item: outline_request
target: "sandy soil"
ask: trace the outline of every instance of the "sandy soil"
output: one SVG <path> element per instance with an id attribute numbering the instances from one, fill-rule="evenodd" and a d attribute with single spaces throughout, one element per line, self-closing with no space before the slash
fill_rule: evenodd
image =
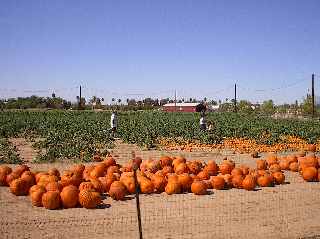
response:
<path id="1" fill-rule="evenodd" d="M 286 238 L 320 238 L 320 183 L 305 183 L 297 173 L 286 172 L 286 184 L 270 188 L 265 188 L 250 192 L 236 189 L 218 191 L 213 189 L 207 196 L 196 196 L 192 194 L 185 194 L 169 196 L 165 194 L 155 195 L 140 195 L 143 233 L 144 238 Z M 32 207 L 28 197 L 16 197 L 10 193 L 6 187 L 0 187 L 0 238 L 138 238 L 138 223 L 137 225 L 135 200 L 132 196 L 123 202 L 113 201 L 110 197 L 105 198 L 103 206 L 98 209 L 90 210 L 79 208 L 49 211 L 43 208 Z M 133 146 L 125 145 L 114 150 L 114 154 L 118 154 L 120 164 L 129 159 L 132 150 L 136 150 L 137 154 L 145 158 L 152 157 L 158 157 L 164 152 L 154 151 L 141 151 Z M 215 159 L 219 162 L 223 156 L 211 153 L 192 152 L 185 154 L 188 159 L 198 159 L 202 160 Z M 33 170 L 44 170 L 54 167 L 63 170 L 70 167 L 72 163 L 36 164 L 29 164 Z M 245 163 L 254 167 L 255 161 L 247 155 L 239 155 L 231 154 L 227 156 L 239 163 Z"/>

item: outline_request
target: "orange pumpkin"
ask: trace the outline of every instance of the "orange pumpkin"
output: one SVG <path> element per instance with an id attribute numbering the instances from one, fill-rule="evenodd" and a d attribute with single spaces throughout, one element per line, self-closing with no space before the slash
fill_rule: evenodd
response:
<path id="1" fill-rule="evenodd" d="M 165 177 L 163 176 L 156 175 L 152 177 L 151 181 L 154 187 L 155 191 L 159 193 L 164 192 L 166 184 L 167 184 L 167 181 Z"/>
<path id="2" fill-rule="evenodd" d="M 7 184 L 6 180 L 7 176 L 8 175 L 4 173 L 6 172 L 0 172 L 0 186 L 6 186 Z"/>
<path id="3" fill-rule="evenodd" d="M 209 160 L 206 167 L 205 166 L 204 171 L 207 171 L 210 177 L 211 176 L 216 176 L 218 174 L 219 168 L 215 161 L 213 160 Z"/>
<path id="4" fill-rule="evenodd" d="M 85 169 L 85 166 L 82 164 L 78 164 L 74 165 L 71 169 L 71 171 L 75 172 L 77 175 L 82 175 Z"/>
<path id="5" fill-rule="evenodd" d="M 270 187 L 272 184 L 272 180 L 269 175 L 265 175 L 258 177 L 257 182 L 260 187 Z"/>
<path id="6" fill-rule="evenodd" d="M 163 155 L 165 156 L 161 156 L 160 159 L 160 163 L 162 168 L 166 166 L 171 166 L 173 161 L 174 160 L 170 157 L 168 156 Z"/>
<path id="7" fill-rule="evenodd" d="M 17 196 L 21 196 L 28 195 L 29 188 L 30 188 L 27 182 L 21 179 L 14 179 L 10 184 L 10 189 L 11 193 L 12 193 Z"/>
<path id="8" fill-rule="evenodd" d="M 279 164 L 273 164 L 269 167 L 269 171 L 272 173 L 277 172 L 281 172 L 281 168 Z"/>
<path id="9" fill-rule="evenodd" d="M 105 188 L 101 181 L 98 179 L 91 179 L 91 182 L 94 187 L 95 190 L 100 193 L 104 193 L 105 192 Z"/>
<path id="10" fill-rule="evenodd" d="M 256 181 L 254 177 L 250 175 L 245 175 L 247 176 L 243 179 L 242 184 L 243 189 L 250 191 L 255 189 L 254 188 L 256 187 Z"/>
<path id="11" fill-rule="evenodd" d="M 185 173 L 183 174 L 178 175 L 178 181 L 181 185 L 182 189 L 182 191 L 189 192 L 191 188 L 191 185 L 193 181 L 192 177 L 188 174 Z"/>
<path id="12" fill-rule="evenodd" d="M 109 196 L 115 200 L 123 200 L 125 198 L 126 194 L 126 188 L 122 182 L 118 181 L 114 181 L 111 185 L 109 191 Z"/>
<path id="13" fill-rule="evenodd" d="M 102 200 L 101 199 L 100 193 L 93 190 L 81 190 L 79 194 L 79 202 L 81 206 L 88 209 L 92 209 L 97 207 L 97 206 L 101 204 Z"/>
<path id="14" fill-rule="evenodd" d="M 115 166 L 116 164 L 116 160 L 111 156 L 107 156 L 105 160 L 102 162 L 105 164 L 106 168 L 110 167 L 111 166 Z"/>
<path id="15" fill-rule="evenodd" d="M 289 167 L 290 171 L 294 172 L 298 172 L 299 168 L 299 166 L 298 162 L 293 162 L 289 164 Z"/>
<path id="16" fill-rule="evenodd" d="M 69 185 L 69 186 L 64 187 L 60 194 L 62 204 L 64 208 L 74 208 L 78 204 L 79 198 L 79 191 L 77 187 L 73 185 Z"/>
<path id="17" fill-rule="evenodd" d="M 62 189 L 62 186 L 60 182 L 49 182 L 46 186 L 46 188 L 45 186 L 46 191 L 56 191 L 60 193 Z"/>
<path id="18" fill-rule="evenodd" d="M 46 192 L 46 190 L 44 186 L 40 185 L 36 185 L 32 186 L 29 190 L 29 195 L 30 195 L 34 192 L 39 190 L 45 192 Z"/>
<path id="19" fill-rule="evenodd" d="M 54 175 L 55 176 L 60 177 L 60 173 L 58 169 L 54 168 L 53 168 L 49 170 L 48 171 L 49 176 L 50 175 Z"/>
<path id="20" fill-rule="evenodd" d="M 60 198 L 60 193 L 56 191 L 51 191 L 43 194 L 42 199 L 42 205 L 47 209 L 51 209 L 51 210 L 60 208 L 61 199 Z"/>
<path id="21" fill-rule="evenodd" d="M 232 177 L 233 176 L 238 175 L 243 175 L 243 171 L 239 168 L 234 168 L 231 172 Z"/>
<path id="22" fill-rule="evenodd" d="M 42 204 L 42 197 L 45 192 L 45 190 L 43 189 L 39 189 L 34 191 L 30 194 L 30 196 L 31 202 L 33 206 L 40 207 L 44 206 Z"/>
<path id="23" fill-rule="evenodd" d="M 135 193 L 136 191 L 136 184 L 133 176 L 129 176 L 125 177 L 119 180 L 124 184 L 124 185 L 126 188 L 128 193 L 131 194 Z"/>
<path id="24" fill-rule="evenodd" d="M 170 166 L 164 166 L 162 170 L 162 171 L 165 176 L 170 173 L 174 173 L 174 169 Z"/>
<path id="25" fill-rule="evenodd" d="M 195 175 L 199 173 L 201 170 L 202 164 L 197 161 L 192 161 L 188 163 L 187 164 L 188 169 L 191 174 L 195 174 Z"/>
<path id="26" fill-rule="evenodd" d="M 279 163 L 280 169 L 283 170 L 289 170 L 289 164 L 290 166 L 289 160 L 285 159 L 282 159 Z"/>
<path id="27" fill-rule="evenodd" d="M 316 168 L 314 167 L 307 167 L 302 170 L 302 176 L 304 180 L 310 182 L 312 181 L 316 181 L 318 176 L 318 172 Z"/>
<path id="28" fill-rule="evenodd" d="M 312 144 L 309 144 L 307 150 L 312 152 L 316 152 L 316 145 Z"/>
<path id="29" fill-rule="evenodd" d="M 165 188 L 165 191 L 168 195 L 177 194 L 181 193 L 182 189 L 182 188 L 181 184 L 178 181 L 172 180 L 170 181 L 169 181 Z"/>
<path id="30" fill-rule="evenodd" d="M 149 194 L 154 192 L 154 186 L 152 182 L 150 182 L 152 181 L 144 177 L 139 184 L 140 185 L 140 189 L 141 193 Z"/>
<path id="31" fill-rule="evenodd" d="M 220 165 L 219 164 L 219 169 L 222 175 L 229 174 L 231 174 L 231 172 L 233 169 L 232 165 L 228 163 L 224 163 Z"/>
<path id="32" fill-rule="evenodd" d="M 232 179 L 232 183 L 233 187 L 240 189 L 242 188 L 243 176 L 241 175 L 233 175 Z"/>
<path id="33" fill-rule="evenodd" d="M 0 166 L 0 175 L 2 173 L 6 175 L 9 175 L 12 171 L 12 169 L 10 167 L 6 166 Z"/>
<path id="34" fill-rule="evenodd" d="M 93 186 L 92 182 L 82 182 L 79 186 L 79 191 L 86 190 L 95 190 L 94 185 Z"/>
<path id="35" fill-rule="evenodd" d="M 278 163 L 277 156 L 278 155 L 273 154 L 269 154 L 266 159 L 267 164 L 269 167 L 274 164 L 277 164 Z"/>
<path id="36" fill-rule="evenodd" d="M 192 193 L 193 193 L 197 195 L 203 195 L 207 194 L 207 186 L 205 182 L 201 181 L 196 181 L 191 184 L 191 189 Z"/>
<path id="37" fill-rule="evenodd" d="M 200 180 L 206 180 L 210 179 L 210 176 L 207 171 L 203 170 L 205 171 L 202 171 L 197 174 L 197 178 Z"/>
<path id="38" fill-rule="evenodd" d="M 225 187 L 225 179 L 223 177 L 219 176 L 214 176 L 211 178 L 211 182 L 213 189 L 221 190 L 222 189 Z"/>
<path id="39" fill-rule="evenodd" d="M 19 178 L 20 176 L 17 174 L 13 172 L 11 173 L 10 174 L 6 176 L 6 183 L 9 187 L 10 185 L 10 183 L 14 180 Z"/>
<path id="40" fill-rule="evenodd" d="M 28 171 L 29 171 L 29 167 L 26 165 L 19 165 L 13 170 L 13 174 L 14 173 L 20 176 L 21 176 L 23 172 Z"/>
<path id="41" fill-rule="evenodd" d="M 178 174 L 188 173 L 189 170 L 187 165 L 185 163 L 181 163 L 177 165 L 176 165 L 174 169 L 175 173 Z"/>
<path id="42" fill-rule="evenodd" d="M 266 170 L 267 168 L 267 164 L 266 160 L 264 160 L 260 159 L 256 161 L 257 169 L 260 170 Z"/>
<path id="43" fill-rule="evenodd" d="M 286 155 L 288 156 L 286 157 L 288 162 L 289 162 L 289 164 L 290 166 L 290 163 L 295 162 L 297 162 L 297 156 L 294 154 L 290 155 Z"/>
<path id="44" fill-rule="evenodd" d="M 283 184 L 285 180 L 285 175 L 281 172 L 274 172 L 272 175 L 274 179 L 274 182 L 279 185 L 279 184 Z"/>

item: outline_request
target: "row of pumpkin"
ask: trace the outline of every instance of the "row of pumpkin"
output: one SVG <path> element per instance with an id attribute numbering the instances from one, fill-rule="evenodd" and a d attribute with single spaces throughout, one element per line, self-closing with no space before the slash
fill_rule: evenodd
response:
<path id="1" fill-rule="evenodd" d="M 285 180 L 284 169 L 300 173 L 305 181 L 320 181 L 319 159 L 312 153 L 307 155 L 300 153 L 280 157 L 274 154 L 270 154 L 264 159 L 257 159 L 255 168 L 251 168 L 245 165 L 236 165 L 233 161 L 226 158 L 218 165 L 213 159 L 205 163 L 197 160 L 187 161 L 183 156 L 161 156 L 159 160 L 144 160 L 135 156 L 127 164 L 122 166 L 116 163 L 115 159 L 111 156 L 106 157 L 103 161 L 93 165 L 78 164 L 60 174 L 58 170 L 54 168 L 44 172 L 32 172 L 27 165 L 20 165 L 12 169 L 7 166 L 0 166 L 0 186 L 9 186 L 11 193 L 18 196 L 29 195 L 33 206 L 44 207 L 48 209 L 69 208 L 80 206 L 87 208 L 95 208 L 102 203 L 101 194 L 106 193 L 115 200 L 123 200 L 127 195 L 134 194 L 138 184 L 140 193 L 148 194 L 164 192 L 169 195 L 185 192 L 191 192 L 197 195 L 203 195 L 208 193 L 208 189 L 214 189 L 219 190 L 233 188 L 253 190 L 257 187 L 268 187 L 279 184 L 283 184 Z M 137 170 L 137 184 L 133 172 L 135 166 Z"/>

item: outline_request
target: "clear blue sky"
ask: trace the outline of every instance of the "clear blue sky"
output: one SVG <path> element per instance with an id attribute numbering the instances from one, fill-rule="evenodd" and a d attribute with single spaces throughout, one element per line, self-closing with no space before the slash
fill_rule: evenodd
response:
<path id="1" fill-rule="evenodd" d="M 194 1 L 182 0 L 141 1 L 124 0 L 95 1 L 79 0 L 29 1 L 2 0 L 0 6 L 0 98 L 12 96 L 37 94 L 48 95 L 54 90 L 58 95 L 74 100 L 77 94 L 76 86 L 84 85 L 84 96 L 98 95 L 108 100 L 112 97 L 130 98 L 137 94 L 145 94 L 137 97 L 172 97 L 175 88 L 178 92 L 178 97 L 206 97 L 216 99 L 232 98 L 233 89 L 218 92 L 231 86 L 236 82 L 239 86 L 239 98 L 255 101 L 272 98 L 277 102 L 287 102 L 302 98 L 310 84 L 312 72 L 316 73 L 316 91 L 320 83 L 320 0 L 209 0 Z M 286 89 L 262 92 L 251 89 L 268 89 L 287 86 L 301 80 L 305 81 Z"/>

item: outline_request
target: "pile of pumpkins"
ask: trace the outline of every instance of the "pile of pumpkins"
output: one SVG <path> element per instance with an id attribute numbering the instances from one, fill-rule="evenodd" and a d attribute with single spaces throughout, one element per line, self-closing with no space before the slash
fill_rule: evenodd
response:
<path id="1" fill-rule="evenodd" d="M 249 190 L 253 190 L 257 187 L 268 187 L 284 183 L 285 179 L 284 170 L 289 170 L 300 173 L 305 181 L 320 181 L 319 160 L 314 154 L 307 154 L 303 153 L 279 157 L 275 154 L 270 154 L 264 159 L 257 159 L 255 168 L 251 168 L 245 165 L 237 165 L 231 160 L 226 158 L 218 165 L 213 159 L 205 163 L 197 160 L 187 161 L 183 156 L 161 156 L 159 160 L 143 160 L 139 157 L 133 157 L 127 164 L 122 166 L 116 163 L 115 157 L 108 156 L 94 165 L 88 165 L 78 164 L 60 174 L 58 170 L 54 168 L 46 172 L 32 172 L 27 165 L 19 165 L 12 170 L 9 166 L 0 166 L 0 186 L 9 186 L 11 193 L 18 196 L 29 195 L 32 205 L 49 209 L 70 208 L 81 206 L 85 208 L 97 208 L 102 202 L 102 195 L 106 194 L 115 200 L 124 200 L 127 195 L 134 194 L 138 184 L 140 193 L 147 194 L 164 192 L 169 195 L 185 192 L 191 192 L 197 195 L 207 195 L 209 188 L 217 190 L 235 188 Z M 134 177 L 133 168 L 136 168 L 137 183 Z M 96 157 L 97 162 L 100 157 Z"/>

